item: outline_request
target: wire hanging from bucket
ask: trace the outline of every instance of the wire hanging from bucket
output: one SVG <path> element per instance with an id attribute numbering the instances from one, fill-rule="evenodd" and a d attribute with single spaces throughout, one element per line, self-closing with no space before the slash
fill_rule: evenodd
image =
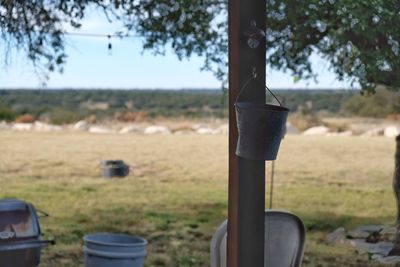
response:
<path id="1" fill-rule="evenodd" d="M 241 88 L 236 98 L 236 102 L 238 102 L 239 98 L 242 94 L 245 89 L 246 89 L 250 82 L 254 80 L 255 81 L 262 85 L 275 99 L 278 102 L 279 106 L 282 106 L 282 104 L 281 102 L 273 92 L 269 89 L 267 85 L 261 82 L 257 77 L 257 74 L 255 66 L 252 71 L 252 76 L 247 80 L 246 81 Z"/>
<path id="2" fill-rule="evenodd" d="M 270 186 L 269 203 L 269 209 L 272 209 L 273 205 L 273 193 L 274 181 L 275 165 L 275 161 L 272 161 L 271 170 L 271 181 Z"/>

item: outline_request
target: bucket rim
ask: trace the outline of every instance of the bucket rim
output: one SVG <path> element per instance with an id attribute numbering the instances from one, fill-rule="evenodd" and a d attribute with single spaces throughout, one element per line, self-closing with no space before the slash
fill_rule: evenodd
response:
<path id="1" fill-rule="evenodd" d="M 283 106 L 268 104 L 262 104 L 251 102 L 247 102 L 237 102 L 233 105 L 238 108 L 251 109 L 268 109 L 268 111 L 273 112 L 288 112 L 291 110 L 288 108 Z"/>
<path id="2" fill-rule="evenodd" d="M 118 247 L 131 247 L 146 246 L 149 242 L 145 239 L 136 235 L 126 234 L 119 234 L 102 232 L 100 233 L 93 233 L 84 235 L 83 239 L 85 243 L 89 243 L 92 244 L 109 246 Z M 91 237 L 100 236 L 107 236 L 105 235 L 110 236 L 121 237 L 130 238 L 134 238 L 138 240 L 140 242 L 120 243 L 103 241 L 95 240 L 91 239 Z"/>

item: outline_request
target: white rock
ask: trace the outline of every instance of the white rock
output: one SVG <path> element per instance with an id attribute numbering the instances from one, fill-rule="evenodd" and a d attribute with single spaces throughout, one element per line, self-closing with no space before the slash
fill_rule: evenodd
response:
<path id="1" fill-rule="evenodd" d="M 386 227 L 382 229 L 379 233 L 382 235 L 395 235 L 397 231 L 396 228 L 397 227 Z"/>
<path id="2" fill-rule="evenodd" d="M 49 125 L 50 129 L 49 127 L 50 131 L 62 131 L 63 129 L 63 127 L 56 125 Z"/>
<path id="3" fill-rule="evenodd" d="M 31 123 L 14 123 L 16 124 L 12 125 L 12 130 L 23 131 L 29 131 L 33 129 L 33 124 Z"/>
<path id="4" fill-rule="evenodd" d="M 389 253 L 393 247 L 393 243 L 389 242 L 368 243 L 364 240 L 360 239 L 355 239 L 350 241 L 350 244 L 354 246 L 360 253 L 380 254 L 385 256 L 389 254 Z"/>
<path id="5" fill-rule="evenodd" d="M 376 260 L 378 260 L 384 257 L 383 255 L 379 254 L 372 254 L 371 259 Z"/>
<path id="6" fill-rule="evenodd" d="M 346 232 L 345 228 L 341 227 L 339 228 L 338 228 L 334 231 L 330 233 L 326 236 L 326 241 L 329 243 L 334 244 L 343 243 L 346 237 Z"/>
<path id="7" fill-rule="evenodd" d="M 145 134 L 171 134 L 171 130 L 167 127 L 163 126 L 148 126 L 144 131 Z"/>
<path id="8" fill-rule="evenodd" d="M 63 129 L 62 127 L 57 125 L 53 125 L 45 123 L 38 121 L 36 121 L 33 126 L 33 129 L 36 131 L 50 132 L 51 131 L 62 131 Z"/>
<path id="9" fill-rule="evenodd" d="M 351 239 L 349 243 L 356 248 L 356 250 L 360 253 L 367 253 L 370 248 L 370 247 L 374 246 L 374 244 L 366 242 L 364 239 L 353 239 L 352 241 Z"/>
<path id="10" fill-rule="evenodd" d="M 353 135 L 353 132 L 351 131 L 345 131 L 341 132 L 335 132 L 327 133 L 326 136 L 351 136 Z"/>
<path id="11" fill-rule="evenodd" d="M 364 225 L 366 226 L 361 226 L 357 228 L 356 229 L 356 230 L 361 231 L 365 231 L 370 233 L 374 232 L 378 232 L 382 230 L 385 227 L 382 225 Z"/>
<path id="12" fill-rule="evenodd" d="M 394 137 L 398 137 L 396 136 L 400 135 L 400 128 L 395 126 L 389 126 L 385 128 L 384 131 L 383 135 L 386 137 L 392 138 Z"/>
<path id="13" fill-rule="evenodd" d="M 195 131 L 199 134 L 218 134 L 219 132 L 219 130 L 217 129 L 215 129 L 203 127 L 196 130 L 198 131 Z"/>
<path id="14" fill-rule="evenodd" d="M 38 130 L 40 131 L 46 129 L 47 129 L 48 124 L 44 123 L 45 122 L 35 121 L 33 125 L 34 130 Z"/>
<path id="15" fill-rule="evenodd" d="M 362 134 L 361 135 L 361 136 L 366 137 L 378 136 L 382 136 L 384 132 L 384 129 L 382 128 L 375 128 L 367 131 Z"/>
<path id="16" fill-rule="evenodd" d="M 142 132 L 142 128 L 136 125 L 130 125 L 125 127 L 124 127 L 118 132 L 121 134 L 136 133 L 140 133 Z"/>
<path id="17" fill-rule="evenodd" d="M 11 126 L 5 122 L 3 121 L 1 122 L 0 123 L 0 130 L 7 130 L 11 128 Z"/>
<path id="18" fill-rule="evenodd" d="M 312 127 L 303 132 L 303 135 L 325 135 L 329 132 L 329 128 L 328 128 L 324 126 L 315 126 L 317 127 Z"/>
<path id="19" fill-rule="evenodd" d="M 370 234 L 370 233 L 366 231 L 362 231 L 357 229 L 353 230 L 348 231 L 347 236 L 348 236 L 354 239 L 358 239 L 367 238 Z"/>
<path id="20" fill-rule="evenodd" d="M 102 134 L 109 134 L 114 132 L 110 129 L 104 127 L 98 126 L 93 126 L 89 128 L 89 132 L 91 133 Z"/>
<path id="21" fill-rule="evenodd" d="M 196 131 L 201 128 L 208 128 L 208 126 L 204 124 L 196 124 L 192 126 L 192 129 Z"/>
<path id="22" fill-rule="evenodd" d="M 82 121 L 79 121 L 73 125 L 73 129 L 76 130 L 88 130 L 90 125 L 84 120 L 80 120 Z"/>
<path id="23" fill-rule="evenodd" d="M 295 135 L 300 134 L 300 133 L 299 129 L 298 129 L 289 122 L 287 122 L 286 125 L 286 134 L 290 134 Z"/>
<path id="24" fill-rule="evenodd" d="M 375 259 L 381 263 L 388 264 L 394 264 L 400 262 L 400 256 L 388 256 L 386 257 L 378 257 Z"/>

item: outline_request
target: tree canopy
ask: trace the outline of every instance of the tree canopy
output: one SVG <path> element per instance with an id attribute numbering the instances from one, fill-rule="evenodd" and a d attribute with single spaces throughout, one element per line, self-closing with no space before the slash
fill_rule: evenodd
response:
<path id="1" fill-rule="evenodd" d="M 359 82 L 363 89 L 372 90 L 378 85 L 383 85 L 392 89 L 400 88 L 400 60 L 399 56 L 400 50 L 400 31 L 397 26 L 400 22 L 400 4 L 398 0 L 363 0 L 359 1 L 345 0 L 321 0 L 291 1 L 268 0 L 267 31 L 267 47 L 270 53 L 267 59 L 270 65 L 279 69 L 289 69 L 301 78 L 312 76 L 314 72 L 311 68 L 309 58 L 312 52 L 318 53 L 330 62 L 333 70 L 337 75 L 339 79 L 349 78 Z"/>
<path id="2" fill-rule="evenodd" d="M 122 37 L 135 33 L 144 39 L 143 47 L 157 53 L 163 53 L 166 46 L 170 46 L 180 59 L 196 54 L 204 57 L 204 69 L 213 71 L 220 79 L 226 78 L 227 66 L 227 0 L 162 0 L 158 1 L 142 0 L 125 1 L 121 0 L 87 0 L 83 1 L 43 0 L 0 0 L 0 33 L 6 50 L 23 49 L 38 70 L 45 71 L 61 70 L 67 59 L 65 52 L 66 25 L 79 28 L 88 11 L 94 7 L 105 13 L 109 20 L 121 20 L 124 26 L 118 34 Z M 364 90 L 373 90 L 376 85 L 384 85 L 392 90 L 400 87 L 400 29 L 400 5 L 398 0 L 364 0 L 360 1 L 344 0 L 267 0 L 267 61 L 270 67 L 280 70 L 290 70 L 296 79 L 309 78 L 316 76 L 309 58 L 311 54 L 317 53 L 328 61 L 339 79 L 349 79 L 360 84 Z"/>

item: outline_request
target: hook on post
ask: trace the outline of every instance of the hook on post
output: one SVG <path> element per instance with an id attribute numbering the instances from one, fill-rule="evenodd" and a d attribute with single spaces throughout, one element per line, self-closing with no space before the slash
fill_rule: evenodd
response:
<path id="1" fill-rule="evenodd" d="M 252 74 L 253 79 L 256 79 L 257 77 L 256 67 L 253 67 Z"/>
<path id="2" fill-rule="evenodd" d="M 258 28 L 256 23 L 255 20 L 251 20 L 250 22 L 250 26 L 249 28 L 245 30 L 244 34 L 247 38 L 247 42 L 248 46 L 252 49 L 254 49 L 258 48 L 260 44 L 262 39 L 265 38 L 266 34 L 265 33 L 262 29 Z"/>

